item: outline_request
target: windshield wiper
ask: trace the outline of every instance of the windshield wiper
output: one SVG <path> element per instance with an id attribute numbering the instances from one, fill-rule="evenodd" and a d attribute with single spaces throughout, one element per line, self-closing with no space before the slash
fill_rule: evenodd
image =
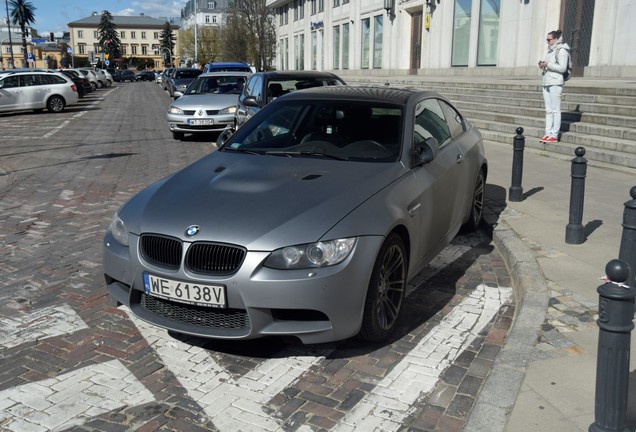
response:
<path id="1" fill-rule="evenodd" d="M 224 145 L 222 146 L 224 147 L 219 148 L 219 150 L 226 151 L 239 152 L 246 153 L 254 155 L 261 155 L 266 154 L 262 151 L 257 151 L 248 149 L 236 148 L 228 147 Z"/>
<path id="2" fill-rule="evenodd" d="M 350 159 L 348 157 L 340 156 L 332 154 L 316 151 L 269 151 L 265 152 L 266 155 L 281 156 L 293 157 L 300 156 L 323 157 L 329 158 L 337 160 L 346 161 Z"/>

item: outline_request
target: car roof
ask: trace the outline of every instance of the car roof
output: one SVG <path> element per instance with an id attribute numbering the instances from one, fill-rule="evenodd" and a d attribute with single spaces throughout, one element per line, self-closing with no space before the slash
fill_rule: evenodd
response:
<path id="1" fill-rule="evenodd" d="M 394 88 L 382 86 L 320 86 L 296 91 L 286 94 L 282 99 L 286 100 L 299 99 L 341 99 L 363 101 L 379 101 L 401 105 L 405 105 L 412 97 L 434 97 L 443 98 L 438 92 L 431 91 L 414 88 Z"/>
<path id="2" fill-rule="evenodd" d="M 240 76 L 247 77 L 252 74 L 251 73 L 246 71 L 213 71 L 209 72 L 203 73 L 198 77 L 205 77 L 212 76 L 216 77 L 223 76 Z"/>
<path id="3" fill-rule="evenodd" d="M 344 82 L 341 78 L 334 74 L 329 72 L 315 71 L 269 71 L 267 72 L 258 72 L 254 75 L 259 75 L 263 76 L 267 78 L 274 78 L 272 77 L 281 78 L 287 78 L 291 79 L 298 78 L 335 78 L 339 79 Z"/>

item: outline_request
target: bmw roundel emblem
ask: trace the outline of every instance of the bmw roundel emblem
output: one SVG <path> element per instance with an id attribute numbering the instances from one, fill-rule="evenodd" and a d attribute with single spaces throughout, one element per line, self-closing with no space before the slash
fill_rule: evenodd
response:
<path id="1" fill-rule="evenodd" d="M 197 235 L 198 234 L 200 230 L 199 226 L 195 225 L 191 225 L 186 229 L 185 234 L 188 237 L 192 237 Z"/>

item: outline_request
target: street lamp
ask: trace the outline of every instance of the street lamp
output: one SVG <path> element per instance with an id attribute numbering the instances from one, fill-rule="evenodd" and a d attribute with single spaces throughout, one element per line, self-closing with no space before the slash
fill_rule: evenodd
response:
<path id="1" fill-rule="evenodd" d="M 156 54 L 159 54 L 160 50 L 163 51 L 167 51 L 168 55 L 169 63 L 169 67 L 172 67 L 172 57 L 170 49 L 169 49 L 166 47 L 161 47 L 159 48 L 155 48 L 155 50 L 154 50 Z"/>

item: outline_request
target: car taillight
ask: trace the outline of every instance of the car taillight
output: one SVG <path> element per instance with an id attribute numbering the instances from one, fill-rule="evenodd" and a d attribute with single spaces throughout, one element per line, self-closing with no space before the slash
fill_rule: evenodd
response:
<path id="1" fill-rule="evenodd" d="M 72 84 L 71 87 L 72 91 L 77 92 L 77 88 L 75 84 Z"/>

